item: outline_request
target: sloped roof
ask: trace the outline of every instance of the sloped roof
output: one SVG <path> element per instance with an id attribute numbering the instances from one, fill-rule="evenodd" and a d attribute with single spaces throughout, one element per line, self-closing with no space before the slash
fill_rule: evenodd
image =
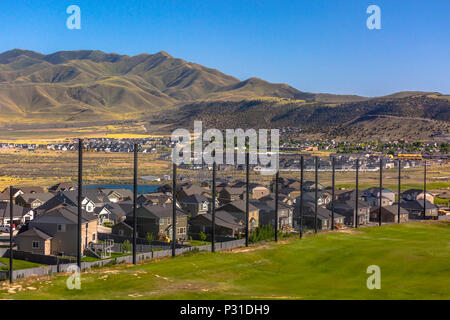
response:
<path id="1" fill-rule="evenodd" d="M 26 231 L 17 235 L 16 234 L 16 238 L 21 237 L 38 237 L 44 240 L 52 239 L 53 237 L 49 235 L 41 230 L 35 227 L 30 229 L 29 229 Z"/>
<path id="2" fill-rule="evenodd" d="M 206 201 L 210 201 L 210 199 L 205 196 L 201 194 L 194 194 L 183 198 L 178 202 L 183 203 L 187 203 L 191 204 L 192 203 L 196 204 L 198 203 L 202 203 Z"/>

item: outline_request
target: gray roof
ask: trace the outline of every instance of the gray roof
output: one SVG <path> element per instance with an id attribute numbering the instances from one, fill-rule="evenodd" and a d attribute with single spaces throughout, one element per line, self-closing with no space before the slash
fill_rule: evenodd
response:
<path id="1" fill-rule="evenodd" d="M 34 228 L 28 229 L 28 230 L 18 234 L 16 237 L 38 237 L 46 240 L 54 238 L 41 230 L 35 227 Z"/>
<path id="2" fill-rule="evenodd" d="M 41 200 L 39 201 L 45 202 L 49 200 L 53 197 L 54 197 L 54 194 L 46 192 L 42 193 L 31 193 L 23 194 L 18 197 L 21 197 L 26 203 L 30 203 L 36 200 Z"/>
<path id="3" fill-rule="evenodd" d="M 10 215 L 10 203 L 8 202 L 0 202 L 0 219 L 5 219 L 3 218 L 9 219 Z M 26 208 L 13 204 L 13 218 L 22 218 L 25 214 L 29 212 L 31 210 L 28 208 Z"/>
<path id="4" fill-rule="evenodd" d="M 60 204 L 60 205 L 45 211 L 40 211 L 38 215 L 31 222 L 32 224 L 45 223 L 65 223 L 78 224 L 78 209 L 77 207 L 65 204 Z M 97 219 L 94 214 L 90 213 L 85 210 L 82 210 L 82 223 L 90 222 Z"/>
<path id="5" fill-rule="evenodd" d="M 211 201 L 210 199 L 205 196 L 201 194 L 194 194 L 183 198 L 178 202 L 183 203 L 192 204 L 202 203 L 206 201 Z"/>

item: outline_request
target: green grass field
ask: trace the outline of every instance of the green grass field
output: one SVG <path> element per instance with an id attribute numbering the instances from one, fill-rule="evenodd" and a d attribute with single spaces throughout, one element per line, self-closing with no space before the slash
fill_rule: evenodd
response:
<path id="1" fill-rule="evenodd" d="M 9 299 L 450 299 L 450 223 L 410 223 L 406 224 L 361 229 L 356 231 L 311 235 L 302 240 L 294 239 L 278 244 L 272 243 L 220 253 L 198 253 L 141 264 L 137 266 L 120 265 L 94 270 L 82 274 L 81 290 L 67 290 L 66 285 L 67 274 L 47 278 L 22 280 L 17 282 L 14 293 L 8 293 L 7 283 L 0 287 L 0 298 Z M 369 265 L 378 265 L 381 269 L 381 290 L 369 290 L 366 286 L 368 275 L 366 271 Z"/>
<path id="2" fill-rule="evenodd" d="M 43 265 L 40 264 L 34 263 L 22 260 L 19 260 L 13 259 L 13 268 L 18 270 L 23 269 L 33 268 L 38 267 Z M 6 266 L 0 266 L 0 270 L 3 271 L 5 271 L 9 270 L 9 258 L 0 258 L 0 263 L 4 264 Z"/>

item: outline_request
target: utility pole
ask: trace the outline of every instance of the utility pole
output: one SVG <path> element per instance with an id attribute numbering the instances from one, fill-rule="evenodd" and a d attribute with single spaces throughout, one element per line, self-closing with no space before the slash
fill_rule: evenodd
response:
<path id="1" fill-rule="evenodd" d="M 173 169 L 172 190 L 172 201 L 173 199 L 172 208 L 172 257 L 176 257 L 176 204 L 177 198 L 176 193 L 177 181 L 176 183 L 177 177 L 177 167 L 176 163 L 173 163 Z"/>
<path id="2" fill-rule="evenodd" d="M 245 239 L 245 246 L 248 247 L 249 243 L 249 152 L 247 152 L 246 155 L 246 214 L 245 218 L 246 220 Z"/>
<path id="3" fill-rule="evenodd" d="M 216 199 L 216 169 L 215 152 L 213 152 L 214 161 L 213 164 L 212 188 L 212 224 L 211 245 L 211 252 L 215 252 L 215 223 Z"/>
<path id="4" fill-rule="evenodd" d="M 399 158 L 398 163 L 398 202 L 397 207 L 398 219 L 398 223 L 401 223 L 401 205 L 400 207 L 401 199 L 401 161 Z"/>
<path id="5" fill-rule="evenodd" d="M 424 198 L 423 205 L 424 209 L 423 210 L 423 218 L 425 221 L 426 217 L 426 201 L 427 183 L 427 162 L 425 159 L 424 164 Z"/>
<path id="6" fill-rule="evenodd" d="M 300 195 L 299 206 L 300 226 L 300 240 L 303 236 L 303 198 L 304 190 L 303 192 L 304 172 L 304 158 L 305 157 L 301 156 L 300 171 Z"/>
<path id="7" fill-rule="evenodd" d="M 133 264 L 136 265 L 137 261 L 136 262 L 136 257 L 137 251 L 136 253 L 137 221 L 136 211 L 137 203 L 137 174 L 138 168 L 137 170 L 138 164 L 138 145 L 136 142 L 134 145 L 134 168 L 133 173 L 134 171 L 133 178 Z"/>
<path id="8" fill-rule="evenodd" d="M 317 235 L 318 229 L 317 217 L 318 215 L 318 158 L 316 155 L 315 160 L 315 204 L 314 209 L 315 207 L 315 213 L 314 218 L 315 216 L 314 226 L 315 232 Z"/>
<path id="9" fill-rule="evenodd" d="M 277 166 L 275 180 L 275 242 L 279 241 L 278 240 L 278 209 L 279 191 L 279 169 Z"/>
<path id="10" fill-rule="evenodd" d="M 81 270 L 81 264 L 82 248 L 81 241 L 82 235 L 81 231 L 82 217 L 82 185 L 83 185 L 82 181 L 83 173 L 82 175 L 83 155 L 83 139 L 79 139 L 78 150 L 78 206 L 78 214 L 77 237 L 77 265 Z"/>
<path id="11" fill-rule="evenodd" d="M 331 221 L 332 226 L 332 230 L 335 230 L 335 224 L 334 213 L 335 195 L 335 157 L 332 157 L 332 196 L 331 209 L 332 223 Z"/>
<path id="12" fill-rule="evenodd" d="M 13 186 L 10 186 L 10 224 L 9 222 L 10 230 L 10 241 L 9 260 L 9 280 L 11 285 L 13 282 Z"/>
<path id="13" fill-rule="evenodd" d="M 355 203 L 354 222 L 354 227 L 357 228 L 358 228 L 358 223 L 359 215 L 358 217 L 359 205 L 359 164 L 359 159 L 356 159 L 356 188 Z"/>
<path id="14" fill-rule="evenodd" d="M 378 214 L 379 226 L 383 225 L 382 224 L 382 202 L 383 178 L 383 161 L 381 157 L 380 159 L 380 171 L 379 184 L 380 182 L 379 191 L 379 207 Z"/>

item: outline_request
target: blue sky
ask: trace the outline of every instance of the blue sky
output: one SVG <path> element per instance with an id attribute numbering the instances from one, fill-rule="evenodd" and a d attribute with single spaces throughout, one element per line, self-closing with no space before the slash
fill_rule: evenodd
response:
<path id="1" fill-rule="evenodd" d="M 134 1 L 102 0 L 51 0 L 47 1 L 16 0 L 0 2 L 0 51 L 21 48 L 46 53 L 64 50 L 95 49 L 123 54 L 153 53 L 164 50 L 173 56 L 214 68 L 243 80 L 254 76 L 270 81 L 286 83 L 303 91 L 376 96 L 404 90 L 416 90 L 450 92 L 450 0 L 419 1 L 415 0 L 299 0 L 295 1 L 233 0 L 205 0 L 201 1 L 181 0 L 139 0 Z M 67 30 L 66 25 L 66 8 L 73 3 L 81 8 L 81 30 Z M 370 30 L 366 27 L 367 7 L 374 4 L 381 8 L 382 30 Z"/>

